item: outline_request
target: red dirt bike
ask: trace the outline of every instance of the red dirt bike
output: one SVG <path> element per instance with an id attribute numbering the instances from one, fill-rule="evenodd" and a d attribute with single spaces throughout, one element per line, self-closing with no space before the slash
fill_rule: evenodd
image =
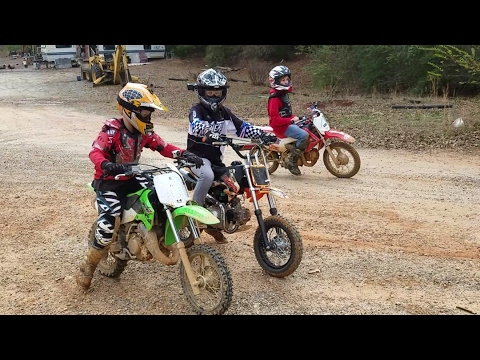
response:
<path id="1" fill-rule="evenodd" d="M 308 107 L 309 115 L 300 118 L 295 124 L 309 133 L 310 136 L 307 148 L 298 160 L 298 166 L 312 167 L 316 164 L 320 157 L 320 150 L 324 149 L 323 156 L 323 162 L 328 171 L 333 175 L 339 178 L 350 178 L 357 174 L 361 164 L 360 157 L 357 151 L 351 144 L 355 142 L 355 138 L 344 132 L 332 129 L 322 111 L 317 107 L 317 103 L 313 103 Z M 274 144 L 265 145 L 263 148 L 267 161 L 268 172 L 271 174 L 275 172 L 279 166 L 286 168 L 286 160 L 289 156 L 290 152 L 284 145 L 296 142 L 296 138 L 286 138 L 279 138 L 280 141 Z M 273 129 L 269 126 L 263 126 L 262 129 L 267 132 L 273 133 Z M 253 149 L 251 154 L 254 155 L 259 149 Z"/>

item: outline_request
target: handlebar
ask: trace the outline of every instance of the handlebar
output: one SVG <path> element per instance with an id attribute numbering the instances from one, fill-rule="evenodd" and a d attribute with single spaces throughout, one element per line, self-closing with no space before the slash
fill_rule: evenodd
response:
<path id="1" fill-rule="evenodd" d="M 240 144 L 236 143 L 233 142 L 233 138 L 224 137 L 223 136 L 221 141 L 214 142 L 213 141 L 212 146 L 230 146 L 235 152 L 238 156 L 244 159 L 247 159 L 246 155 L 244 155 L 239 151 L 242 151 L 244 147 L 244 144 Z"/>
<path id="2" fill-rule="evenodd" d="M 122 177 L 131 176 L 139 174 L 146 175 L 162 172 L 172 172 L 171 168 L 166 166 L 161 167 L 153 165 L 147 164 L 140 164 L 134 163 L 130 164 L 128 163 L 124 163 L 128 168 L 126 172 L 122 174 L 115 175 L 115 180 L 119 180 Z M 189 167 L 194 167 L 196 164 L 186 161 L 184 157 L 179 157 L 174 160 L 174 162 L 179 164 L 176 168 Z M 147 169 L 141 167 L 143 167 L 150 167 Z M 178 162 L 180 158 L 181 162 Z"/>
<path id="3" fill-rule="evenodd" d="M 251 141 L 247 143 L 236 143 L 233 141 L 239 139 L 229 137 L 224 135 L 221 136 L 221 141 L 212 142 L 211 146 L 230 146 L 241 159 L 247 159 L 247 155 L 242 154 L 241 151 L 249 151 L 257 146 L 261 150 L 263 145 L 267 145 L 271 143 L 270 141 L 264 141 L 261 139 L 250 139 Z"/>

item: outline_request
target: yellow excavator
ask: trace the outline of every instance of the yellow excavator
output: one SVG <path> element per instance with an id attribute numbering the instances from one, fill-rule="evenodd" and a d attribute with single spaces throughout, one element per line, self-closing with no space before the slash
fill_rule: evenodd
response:
<path id="1" fill-rule="evenodd" d="M 80 65 L 81 69 L 81 78 L 85 80 L 93 82 L 93 86 L 108 84 L 119 85 L 123 86 L 128 82 L 138 82 L 138 77 L 131 75 L 128 66 L 128 60 L 125 45 L 116 45 L 115 51 L 111 54 L 99 55 L 97 45 L 82 45 L 83 49 L 80 49 L 84 55 L 83 60 Z"/>

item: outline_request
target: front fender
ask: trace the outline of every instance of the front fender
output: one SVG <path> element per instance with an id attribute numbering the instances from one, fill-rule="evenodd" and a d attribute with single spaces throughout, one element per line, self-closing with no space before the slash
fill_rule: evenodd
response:
<path id="1" fill-rule="evenodd" d="M 199 205 L 191 204 L 175 209 L 172 213 L 174 224 L 176 229 L 179 229 L 183 227 L 188 226 L 188 217 L 192 218 L 202 223 L 209 225 L 216 224 L 220 222 L 210 211 Z M 165 242 L 166 246 L 174 244 L 176 240 L 172 230 L 168 221 L 166 225 L 165 236 Z"/>
<path id="2" fill-rule="evenodd" d="M 326 139 L 335 138 L 339 139 L 348 143 L 353 143 L 355 142 L 355 138 L 354 138 L 350 135 L 344 132 L 336 130 L 330 130 L 326 131 L 324 136 Z"/>
<path id="3" fill-rule="evenodd" d="M 260 200 L 265 194 L 269 194 L 269 193 L 275 196 L 282 198 L 288 198 L 287 194 L 283 191 L 277 188 L 271 187 L 265 187 L 267 188 L 262 188 L 256 191 L 255 192 L 257 201 L 258 200 Z M 249 202 L 253 202 L 252 194 L 249 188 L 245 188 L 244 191 L 247 199 L 249 199 Z"/>

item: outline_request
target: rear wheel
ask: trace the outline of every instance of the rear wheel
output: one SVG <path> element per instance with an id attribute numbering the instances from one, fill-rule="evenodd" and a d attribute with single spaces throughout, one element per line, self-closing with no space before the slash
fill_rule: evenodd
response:
<path id="1" fill-rule="evenodd" d="M 97 267 L 99 273 L 107 277 L 118 277 L 124 270 L 127 264 L 128 260 L 123 260 L 116 258 L 112 253 L 108 252 L 100 261 Z M 88 243 L 90 247 L 93 243 L 97 224 L 96 220 L 92 225 L 92 226 L 89 232 L 89 238 Z"/>
<path id="2" fill-rule="evenodd" d="M 199 284 L 200 293 L 195 295 L 190 284 L 183 261 L 180 264 L 180 277 L 183 290 L 187 298 L 193 307 L 195 312 L 199 314 L 203 314 L 220 315 L 225 313 L 231 304 L 233 288 L 231 276 L 228 268 L 222 256 L 213 248 L 205 244 L 193 245 L 193 246 L 187 250 L 187 255 L 193 271 L 195 279 Z"/>
<path id="3" fill-rule="evenodd" d="M 265 156 L 267 160 L 267 164 L 264 164 L 267 167 L 269 174 L 275 173 L 274 172 L 278 169 L 279 165 L 279 156 L 278 152 L 269 150 L 264 148 L 263 150 L 265 154 Z M 250 151 L 250 156 L 255 156 L 255 154 L 258 154 L 259 161 L 263 164 L 263 157 L 262 156 L 260 150 L 256 147 Z"/>
<path id="4" fill-rule="evenodd" d="M 357 151 L 351 144 L 339 141 L 333 141 L 329 146 L 332 152 L 336 158 L 340 161 L 340 165 L 337 166 L 334 161 L 331 157 L 328 151 L 324 150 L 323 157 L 323 161 L 325 166 L 330 173 L 335 176 L 339 178 L 350 178 L 357 174 L 360 168 L 361 162 L 360 157 Z"/>
<path id="5" fill-rule="evenodd" d="M 303 254 L 303 245 L 300 233 L 293 224 L 283 217 L 279 215 L 273 215 L 264 220 L 268 241 L 270 244 L 270 250 L 265 247 L 260 226 L 256 231 L 253 245 L 256 258 L 261 267 L 272 277 L 283 278 L 293 273 L 298 267 L 301 261 Z"/>

